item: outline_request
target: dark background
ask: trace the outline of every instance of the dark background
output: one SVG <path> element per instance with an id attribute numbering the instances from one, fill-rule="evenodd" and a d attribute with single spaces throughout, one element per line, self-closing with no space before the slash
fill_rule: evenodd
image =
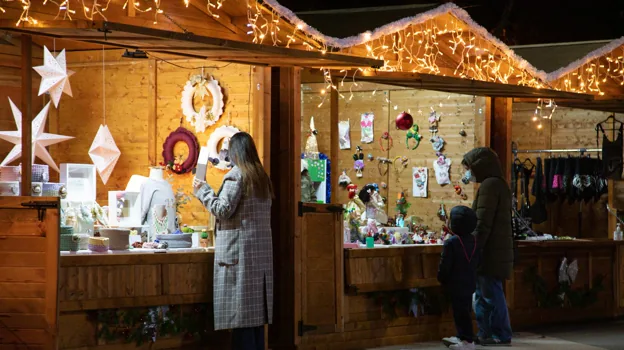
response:
<path id="1" fill-rule="evenodd" d="M 546 43 L 614 39 L 624 36 L 624 0 L 595 0 L 591 1 L 569 0 L 457 0 L 452 2 L 466 10 L 474 20 L 508 45 L 522 45 Z M 432 8 L 448 1 L 405 0 L 277 0 L 282 4 L 295 12 L 366 7 L 377 7 L 412 4 L 432 4 Z M 404 16 L 412 16 L 417 13 L 407 11 Z M 329 25 L 342 25 L 334 22 Z M 369 30 L 376 29 L 374 24 Z"/>

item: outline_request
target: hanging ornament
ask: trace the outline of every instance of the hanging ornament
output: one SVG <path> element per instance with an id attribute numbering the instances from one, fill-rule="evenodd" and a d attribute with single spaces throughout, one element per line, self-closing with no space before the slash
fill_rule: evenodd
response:
<path id="1" fill-rule="evenodd" d="M 379 141 L 380 147 L 383 152 L 389 151 L 392 148 L 393 144 L 393 140 L 389 133 L 390 132 L 385 131 L 387 132 L 383 132 L 382 136 L 380 136 Z M 388 143 L 388 147 L 386 148 L 384 148 L 383 142 L 385 139 Z"/>
<path id="2" fill-rule="evenodd" d="M 430 125 L 429 130 L 431 134 L 431 138 L 432 142 L 438 131 L 438 125 L 440 118 L 436 111 L 432 109 L 432 110 L 428 119 Z"/>
<path id="3" fill-rule="evenodd" d="M 352 182 L 349 176 L 347 175 L 346 170 L 343 170 L 342 174 L 339 177 L 339 185 L 343 187 L 347 187 Z"/>
<path id="4" fill-rule="evenodd" d="M 241 131 L 235 127 L 223 125 L 214 130 L 207 142 L 207 146 L 209 153 L 208 158 L 215 168 L 222 170 L 228 170 L 232 166 L 228 155 L 229 143 L 229 139 L 237 133 Z M 221 140 L 221 148 L 217 150 L 218 145 Z"/>
<path id="5" fill-rule="evenodd" d="M 463 122 L 461 123 L 462 127 L 459 133 L 461 137 L 466 137 L 467 135 L 466 131 L 464 130 L 465 126 L 465 123 Z"/>
<path id="6" fill-rule="evenodd" d="M 192 75 L 186 83 L 182 92 L 181 105 L 182 111 L 188 122 L 195 127 L 196 133 L 203 133 L 207 127 L 215 124 L 219 119 L 223 113 L 224 105 L 223 93 L 218 81 L 211 78 L 207 79 L 202 75 Z M 212 105 L 210 109 L 203 103 L 204 99 L 208 94 L 212 99 Z M 200 97 L 202 104 L 198 112 L 195 108 L 194 101 L 196 96 Z"/>
<path id="7" fill-rule="evenodd" d="M 411 149 L 414 150 L 419 146 L 422 137 L 419 133 L 419 128 L 417 124 L 413 124 L 406 134 L 406 145 L 409 150 L 409 140 L 413 138 L 416 142 L 415 146 Z"/>
<path id="8" fill-rule="evenodd" d="M 348 198 L 350 199 L 354 199 L 356 196 L 358 188 L 358 186 L 354 184 L 351 184 L 347 185 L 348 194 Z"/>
<path id="9" fill-rule="evenodd" d="M 408 113 L 404 111 L 397 116 L 395 121 L 397 129 L 402 130 L 408 130 L 413 127 L 412 126 L 414 123 L 413 117 Z"/>
<path id="10" fill-rule="evenodd" d="M 433 149 L 434 151 L 439 152 L 444 148 L 445 142 L 443 138 L 439 136 L 434 136 L 431 140 Z"/>
<path id="11" fill-rule="evenodd" d="M 354 168 L 356 172 L 356 176 L 359 178 L 362 178 L 363 176 L 364 162 L 361 160 L 359 159 L 354 162 Z"/>
<path id="12" fill-rule="evenodd" d="M 364 156 L 362 152 L 362 148 L 360 146 L 356 146 L 356 153 L 353 154 L 353 160 L 355 161 L 359 160 L 363 160 L 364 158 Z"/>
<path id="13" fill-rule="evenodd" d="M 446 222 L 447 220 L 447 216 L 445 207 L 444 203 L 441 203 L 437 213 L 439 219 L 442 221 Z"/>
<path id="14" fill-rule="evenodd" d="M 120 150 L 117 146 L 107 125 L 100 125 L 99 129 L 89 150 L 89 155 L 99 174 L 104 184 L 106 184 L 121 154 Z"/>
<path id="15" fill-rule="evenodd" d="M 422 198 L 427 198 L 428 172 L 428 167 L 413 167 L 412 171 L 413 173 L 413 197 Z"/>
<path id="16" fill-rule="evenodd" d="M 164 161 L 164 166 L 168 168 L 173 172 L 177 174 L 184 174 L 192 171 L 196 167 L 200 149 L 198 141 L 195 135 L 190 131 L 183 127 L 179 127 L 168 136 L 163 144 L 163 149 L 162 154 Z M 180 156 L 176 157 L 174 154 L 174 147 L 179 142 L 183 142 L 188 146 L 189 153 L 186 157 Z"/>
<path id="17" fill-rule="evenodd" d="M 454 186 L 455 192 L 462 200 L 467 200 L 468 197 L 467 196 L 459 184 L 458 184 Z"/>
<path id="18" fill-rule="evenodd" d="M 305 154 L 306 158 L 315 159 L 319 159 L 319 151 L 317 137 L 318 131 L 315 127 L 313 115 L 310 119 L 310 128 L 309 135 L 306 141 Z"/>
<path id="19" fill-rule="evenodd" d="M 367 156 L 367 157 L 369 161 L 373 161 L 375 158 L 372 153 L 369 153 Z"/>
<path id="20" fill-rule="evenodd" d="M 42 78 L 38 95 L 40 96 L 46 92 L 50 94 L 51 101 L 53 102 L 55 107 L 57 107 L 61 97 L 62 93 L 72 96 L 72 93 L 69 81 L 69 77 L 75 73 L 75 72 L 66 69 L 66 59 L 65 50 L 62 50 L 56 58 L 50 52 L 46 46 L 44 46 L 44 55 L 43 66 L 32 67 Z"/>
<path id="21" fill-rule="evenodd" d="M 50 102 L 48 102 L 32 122 L 32 142 L 31 146 L 32 158 L 34 161 L 35 156 L 43 161 L 53 169 L 59 172 L 58 168 L 46 148 L 48 146 L 72 139 L 74 137 L 44 133 Z M 15 145 L 2 162 L 0 166 L 4 166 L 20 158 L 22 154 L 22 113 L 9 97 L 10 105 L 17 128 L 17 131 L 4 131 L 0 132 L 0 138 L 14 144 Z"/>

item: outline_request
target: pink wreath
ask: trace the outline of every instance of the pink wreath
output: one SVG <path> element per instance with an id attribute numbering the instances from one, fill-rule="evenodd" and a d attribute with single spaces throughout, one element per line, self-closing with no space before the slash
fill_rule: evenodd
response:
<path id="1" fill-rule="evenodd" d="M 165 166 L 169 167 L 175 174 L 184 174 L 192 171 L 197 164 L 199 152 L 199 144 L 195 135 L 190 131 L 182 127 L 179 127 L 168 136 L 163 144 L 163 150 L 162 155 L 164 159 Z M 186 143 L 189 149 L 189 152 L 188 156 L 182 164 L 176 164 L 175 161 L 176 160 L 173 152 L 175 146 L 178 142 L 182 142 Z"/>

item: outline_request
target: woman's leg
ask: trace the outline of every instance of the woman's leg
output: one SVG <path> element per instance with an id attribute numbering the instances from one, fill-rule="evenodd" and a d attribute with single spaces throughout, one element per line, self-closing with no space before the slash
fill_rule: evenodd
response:
<path id="1" fill-rule="evenodd" d="M 237 328 L 232 330 L 232 350 L 255 350 L 259 349 L 256 344 L 256 334 L 255 327 L 251 328 Z"/>
<path id="2" fill-rule="evenodd" d="M 479 330 L 478 335 L 479 338 L 484 339 L 491 338 L 492 334 L 491 325 L 491 318 L 492 306 L 488 302 L 486 298 L 487 292 L 487 284 L 486 282 L 487 278 L 482 276 L 477 276 L 477 284 L 475 294 L 475 310 L 476 318 Z"/>

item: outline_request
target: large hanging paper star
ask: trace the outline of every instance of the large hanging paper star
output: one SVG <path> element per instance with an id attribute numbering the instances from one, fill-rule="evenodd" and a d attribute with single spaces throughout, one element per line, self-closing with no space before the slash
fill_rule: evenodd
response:
<path id="1" fill-rule="evenodd" d="M 60 54 L 55 58 L 44 45 L 44 65 L 35 67 L 34 68 L 41 76 L 42 78 L 39 91 L 39 96 L 46 92 L 50 94 L 51 99 L 54 103 L 55 107 L 57 107 L 63 92 L 72 97 L 72 93 L 68 78 L 75 73 L 74 72 L 66 69 L 66 61 L 65 50 L 62 50 Z"/>
<path id="2" fill-rule="evenodd" d="M 101 125 L 92 144 L 89 151 L 89 154 L 104 184 L 106 184 L 119 158 L 121 153 L 116 144 L 107 125 Z"/>
<path id="3" fill-rule="evenodd" d="M 45 125 L 50 104 L 49 101 L 32 122 L 32 145 L 31 149 L 33 156 L 33 161 L 35 156 L 42 160 L 52 168 L 58 172 L 60 171 L 45 147 L 68 140 L 74 137 L 44 133 Z M 0 166 L 4 166 L 21 157 L 22 153 L 22 126 L 21 122 L 22 118 L 22 113 L 9 97 L 10 103 L 15 122 L 17 127 L 17 131 L 0 131 L 0 138 L 16 145 L 13 148 L 2 162 Z"/>

